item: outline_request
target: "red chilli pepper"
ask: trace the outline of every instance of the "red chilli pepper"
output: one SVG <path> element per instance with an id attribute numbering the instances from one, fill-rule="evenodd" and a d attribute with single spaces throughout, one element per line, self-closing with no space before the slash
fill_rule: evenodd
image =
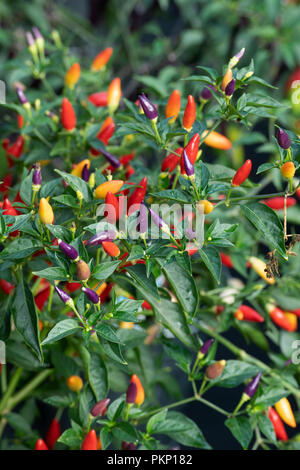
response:
<path id="1" fill-rule="evenodd" d="M 51 423 L 47 431 L 45 439 L 46 443 L 49 448 L 49 449 L 53 449 L 58 438 L 60 437 L 61 433 L 61 429 L 60 424 L 58 420 L 54 418 L 51 422 Z"/>
<path id="2" fill-rule="evenodd" d="M 120 253 L 119 247 L 113 242 L 109 241 L 103 241 L 102 244 L 102 246 L 105 252 L 110 256 L 114 257 L 118 257 Z"/>
<path id="3" fill-rule="evenodd" d="M 290 312 L 294 314 L 298 317 L 300 318 L 300 308 L 298 309 L 293 310 L 289 309 L 289 313 Z"/>
<path id="4" fill-rule="evenodd" d="M 2 182 L 0 185 L 0 193 L 7 195 L 10 187 L 11 187 L 13 178 L 11 173 L 9 173 L 2 178 Z"/>
<path id="5" fill-rule="evenodd" d="M 171 153 L 164 158 L 161 165 L 161 171 L 163 172 L 167 172 L 171 173 L 176 167 L 179 164 L 180 160 L 180 156 L 176 155 L 177 154 L 181 155 L 183 151 L 183 147 L 180 147 L 175 149 L 175 153 Z"/>
<path id="6" fill-rule="evenodd" d="M 67 98 L 64 98 L 62 103 L 61 114 L 61 121 L 63 126 L 65 130 L 69 131 L 73 131 L 76 126 L 76 117 L 75 112 L 71 103 Z"/>
<path id="7" fill-rule="evenodd" d="M 81 289 L 81 283 L 75 282 L 69 283 L 71 282 L 66 282 L 65 285 L 66 290 L 70 293 L 75 291 L 79 289 L 80 287 Z"/>
<path id="8" fill-rule="evenodd" d="M 41 451 L 48 450 L 49 450 L 46 444 L 43 439 L 38 439 L 36 442 L 34 451 L 35 450 Z"/>
<path id="9" fill-rule="evenodd" d="M 251 171 L 252 167 L 252 162 L 249 158 L 237 171 L 232 180 L 232 185 L 235 186 L 240 186 L 248 177 Z"/>
<path id="10" fill-rule="evenodd" d="M 138 187 L 136 188 L 128 199 L 128 206 L 127 210 L 129 213 L 129 209 L 134 205 L 138 205 L 144 200 L 147 188 L 147 177 L 144 177 L 139 183 Z"/>
<path id="11" fill-rule="evenodd" d="M 220 251 L 220 256 L 222 264 L 227 267 L 231 269 L 233 268 L 233 264 L 231 259 L 230 256 L 221 252 Z"/>
<path id="12" fill-rule="evenodd" d="M 35 303 L 39 310 L 42 311 L 44 306 L 48 299 L 50 294 L 50 285 L 48 282 L 46 286 L 39 292 L 34 296 Z"/>
<path id="13" fill-rule="evenodd" d="M 82 444 L 81 449 L 82 450 L 97 450 L 97 438 L 96 433 L 94 429 L 91 429 L 86 435 Z"/>
<path id="14" fill-rule="evenodd" d="M 17 216 L 18 214 L 18 213 L 14 207 L 12 205 L 8 198 L 5 198 L 3 202 L 3 215 Z M 18 236 L 19 232 L 20 231 L 14 231 L 10 233 L 9 236 L 14 237 Z M 13 224 L 7 224 L 10 226 Z"/>
<path id="15" fill-rule="evenodd" d="M 113 207 L 114 211 L 111 212 L 111 208 L 110 207 L 106 208 L 109 210 L 105 211 L 104 215 L 109 223 L 115 223 L 119 218 L 119 201 L 117 197 L 112 193 L 108 192 L 105 198 L 105 204 L 106 204 Z"/>
<path id="16" fill-rule="evenodd" d="M 105 302 L 109 295 L 113 287 L 113 284 L 108 284 L 107 286 L 100 295 L 100 300 L 102 305 Z"/>
<path id="17" fill-rule="evenodd" d="M 91 94 L 88 96 L 88 100 L 95 106 L 98 107 L 102 107 L 107 106 L 108 102 L 108 98 L 107 91 L 102 91 L 104 92 L 98 92 Z"/>
<path id="18" fill-rule="evenodd" d="M 264 321 L 264 318 L 257 311 L 250 307 L 246 305 L 241 305 L 235 313 L 234 317 L 239 320 L 243 320 L 253 322 L 257 322 L 259 323 Z"/>
<path id="19" fill-rule="evenodd" d="M 195 101 L 192 95 L 189 95 L 188 98 L 187 104 L 184 112 L 183 119 L 183 127 L 186 131 L 190 132 L 192 128 L 196 118 L 196 108 Z"/>
<path id="20" fill-rule="evenodd" d="M 192 165 L 194 165 L 196 161 L 199 149 L 200 136 L 197 132 L 190 140 L 189 142 L 184 149 L 188 157 L 188 158 Z M 180 162 L 181 170 L 181 174 L 186 174 L 185 169 L 183 155 L 182 153 Z"/>
<path id="21" fill-rule="evenodd" d="M 7 281 L 3 279 L 0 279 L 0 287 L 3 292 L 8 295 L 9 295 L 12 290 L 14 289 L 14 285 L 13 285 Z"/>
<path id="22" fill-rule="evenodd" d="M 273 197 L 275 198 L 271 198 L 260 201 L 262 203 L 274 210 L 283 210 L 285 202 L 284 203 L 285 198 L 283 197 Z M 297 202 L 295 198 L 291 197 L 288 197 L 286 200 L 286 206 L 289 207 L 294 206 L 296 203 Z"/>
<path id="23" fill-rule="evenodd" d="M 24 144 L 24 137 L 20 135 L 21 136 L 18 136 L 16 140 L 12 143 L 7 139 L 6 138 L 3 142 L 3 146 L 4 150 L 5 150 L 9 168 L 13 166 L 13 160 L 9 157 L 12 156 L 18 159 L 21 155 L 23 150 Z"/>
<path id="24" fill-rule="evenodd" d="M 268 311 L 273 322 L 279 327 L 291 332 L 294 330 L 293 326 L 288 319 L 284 314 L 284 312 L 280 309 L 279 308 L 272 305 L 267 305 L 267 311 Z"/>
<path id="25" fill-rule="evenodd" d="M 271 407 L 270 407 L 268 412 L 268 416 L 273 426 L 277 439 L 283 441 L 287 441 L 288 437 L 283 423 L 277 412 Z"/>

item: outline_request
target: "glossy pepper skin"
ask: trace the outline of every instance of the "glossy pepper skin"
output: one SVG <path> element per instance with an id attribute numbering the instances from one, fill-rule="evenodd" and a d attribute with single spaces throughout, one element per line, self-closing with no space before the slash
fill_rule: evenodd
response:
<path id="1" fill-rule="evenodd" d="M 105 199 L 106 209 L 107 209 L 104 214 L 105 217 L 107 221 L 108 222 L 113 224 L 114 223 L 119 219 L 119 200 L 113 193 L 109 192 L 106 195 Z"/>
<path id="2" fill-rule="evenodd" d="M 222 373 L 226 364 L 226 361 L 224 360 L 220 360 L 210 365 L 206 368 L 205 373 L 206 378 L 211 380 L 216 378 L 220 376 Z"/>
<path id="3" fill-rule="evenodd" d="M 81 447 L 81 450 L 98 450 L 98 445 L 96 431 L 93 429 L 86 434 Z"/>
<path id="4" fill-rule="evenodd" d="M 49 450 L 46 444 L 43 439 L 41 439 L 41 438 L 37 440 L 35 445 L 35 449 L 34 450 L 42 451 L 47 450 Z"/>
<path id="5" fill-rule="evenodd" d="M 227 85 L 225 89 L 225 95 L 230 98 L 233 94 L 234 93 L 236 80 L 234 79 L 232 79 Z"/>
<path id="6" fill-rule="evenodd" d="M 244 320 L 252 322 L 259 323 L 264 322 L 264 318 L 257 311 L 250 307 L 246 305 L 241 305 L 235 313 L 235 317 L 239 320 Z"/>
<path id="7" fill-rule="evenodd" d="M 285 200 L 284 196 L 280 197 L 280 196 L 272 198 L 261 200 L 260 202 L 262 203 L 274 210 L 283 210 L 284 208 Z M 297 202 L 295 198 L 291 197 L 287 197 L 286 200 L 286 204 L 287 208 L 290 207 L 294 206 Z"/>
<path id="8" fill-rule="evenodd" d="M 128 387 L 126 393 L 126 403 L 131 404 L 135 403 L 137 396 L 137 387 L 135 382 L 131 382 Z"/>
<path id="9" fill-rule="evenodd" d="M 9 282 L 3 279 L 0 279 L 0 288 L 5 294 L 9 295 L 12 290 L 14 289 L 14 285 L 13 285 Z"/>
<path id="10" fill-rule="evenodd" d="M 121 88 L 121 81 L 119 77 L 113 79 L 108 88 L 107 95 L 107 101 L 109 112 L 112 113 L 118 108 L 122 93 Z"/>
<path id="11" fill-rule="evenodd" d="M 134 189 L 134 190 L 128 199 L 127 208 L 128 206 L 128 213 L 130 208 L 134 205 L 140 205 L 141 203 L 144 199 L 146 194 L 147 188 L 147 177 L 145 177 L 138 183 L 138 187 Z"/>
<path id="12" fill-rule="evenodd" d="M 205 215 L 206 215 L 212 212 L 214 208 L 213 204 L 210 201 L 206 200 L 201 200 L 197 203 L 197 207 L 201 210 L 202 209 Z"/>
<path id="13" fill-rule="evenodd" d="M 75 85 L 78 81 L 79 80 L 81 71 L 79 63 L 76 62 L 69 68 L 65 76 L 65 83 L 68 88 L 73 89 Z"/>
<path id="14" fill-rule="evenodd" d="M 110 402 L 110 399 L 108 398 L 106 399 L 101 400 L 94 405 L 90 413 L 95 417 L 100 416 L 104 416 L 106 412 L 108 406 Z"/>
<path id="15" fill-rule="evenodd" d="M 235 186 L 240 186 L 248 177 L 251 171 L 252 167 L 252 162 L 249 158 L 237 171 L 232 180 L 232 185 Z"/>
<path id="16" fill-rule="evenodd" d="M 175 148 L 175 153 L 171 153 L 164 158 L 161 165 L 161 172 L 168 172 L 170 173 L 174 171 L 174 170 L 180 162 L 180 156 L 176 155 L 177 154 L 181 155 L 184 148 L 180 147 L 176 149 Z"/>
<path id="17" fill-rule="evenodd" d="M 133 374 L 131 377 L 131 383 L 135 383 L 137 390 L 137 394 L 135 399 L 135 403 L 139 406 L 144 402 L 145 398 L 145 394 L 144 389 L 139 378 L 136 374 Z"/>
<path id="18" fill-rule="evenodd" d="M 89 300 L 94 304 L 98 304 L 100 303 L 100 299 L 97 293 L 93 290 L 89 288 L 83 287 L 82 290 L 86 295 Z"/>
<path id="19" fill-rule="evenodd" d="M 146 117 L 150 120 L 156 121 L 158 117 L 158 113 L 156 108 L 154 104 L 150 101 L 144 93 L 143 93 L 138 97 L 139 99 L 139 103 Z"/>
<path id="20" fill-rule="evenodd" d="M 98 92 L 91 94 L 88 96 L 88 100 L 95 106 L 98 107 L 102 107 L 107 106 L 108 102 L 108 96 L 107 91 L 102 91 L 104 92 Z"/>
<path id="21" fill-rule="evenodd" d="M 58 239 L 58 244 L 61 250 L 66 256 L 68 258 L 73 261 L 77 261 L 79 259 L 79 255 L 76 249 L 72 246 L 66 243 L 60 239 Z"/>
<path id="22" fill-rule="evenodd" d="M 285 163 L 280 167 L 280 172 L 283 177 L 287 179 L 292 179 L 295 174 L 295 166 L 293 162 L 290 161 Z"/>
<path id="23" fill-rule="evenodd" d="M 185 150 L 184 148 L 183 152 L 182 157 L 183 155 L 184 166 L 186 175 L 192 180 L 195 180 L 195 172 L 194 167 L 190 160 L 189 159 Z"/>
<path id="24" fill-rule="evenodd" d="M 220 252 L 220 256 L 222 264 L 227 267 L 231 269 L 234 267 L 231 259 L 230 256 L 224 253 Z"/>
<path id="25" fill-rule="evenodd" d="M 194 165 L 197 159 L 199 148 L 200 137 L 199 133 L 195 133 L 194 135 L 184 149 L 192 165 L 193 164 Z M 183 153 L 181 153 L 181 158 L 180 162 L 181 170 L 181 174 L 185 174 L 185 168 L 184 164 Z"/>
<path id="26" fill-rule="evenodd" d="M 296 427 L 296 423 L 294 415 L 292 409 L 288 400 L 285 396 L 275 404 L 275 408 L 281 419 L 289 426 L 294 428 Z"/>
<path id="27" fill-rule="evenodd" d="M 214 148 L 222 150 L 229 150 L 232 148 L 232 144 L 228 138 L 219 133 L 215 131 L 211 131 L 209 134 L 209 130 L 207 130 L 202 133 L 201 138 L 204 139 L 204 143 L 208 146 Z"/>
<path id="28" fill-rule="evenodd" d="M 98 71 L 104 68 L 106 64 L 107 64 L 113 53 L 113 48 L 109 47 L 99 53 L 94 59 L 91 66 L 91 70 L 94 71 Z"/>
<path id="29" fill-rule="evenodd" d="M 289 137 L 287 133 L 283 130 L 279 128 L 277 131 L 276 135 L 277 141 L 279 145 L 282 149 L 286 149 L 290 148 L 291 142 Z"/>
<path id="30" fill-rule="evenodd" d="M 54 220 L 54 214 L 51 206 L 47 200 L 48 199 L 42 198 L 40 199 L 39 208 L 39 215 L 40 219 L 43 224 L 53 224 Z"/>
<path id="31" fill-rule="evenodd" d="M 82 172 L 84 167 L 87 165 L 88 168 L 90 168 L 90 163 L 89 159 L 85 159 L 75 165 L 71 172 L 71 174 L 79 177 L 82 177 Z"/>
<path id="32" fill-rule="evenodd" d="M 108 230 L 108 231 L 98 233 L 92 237 L 87 241 L 86 246 L 96 246 L 102 244 L 103 241 L 111 241 L 115 239 L 116 237 L 116 232 L 112 230 Z"/>
<path id="33" fill-rule="evenodd" d="M 262 372 L 260 372 L 249 382 L 244 391 L 244 394 L 251 398 L 253 397 L 258 387 L 260 380 L 261 380 Z"/>
<path id="34" fill-rule="evenodd" d="M 69 98 L 63 98 L 62 106 L 61 111 L 61 119 L 62 125 L 66 131 L 72 132 L 75 129 L 76 125 L 76 117 L 74 109 L 71 103 L 68 99 Z"/>
<path id="35" fill-rule="evenodd" d="M 45 440 L 47 445 L 50 450 L 54 447 L 57 440 L 60 437 L 61 433 L 61 429 L 60 424 L 58 420 L 54 418 L 51 422 L 46 434 Z"/>
<path id="36" fill-rule="evenodd" d="M 200 354 L 201 356 L 205 356 L 208 352 L 210 348 L 214 342 L 215 341 L 212 337 L 211 339 L 207 340 L 202 346 L 200 349 Z"/>
<path id="37" fill-rule="evenodd" d="M 118 158 L 112 154 L 107 151 L 103 149 L 102 148 L 101 153 L 105 158 L 113 167 L 117 169 L 118 168 L 122 165 L 121 164 Z"/>
<path id="38" fill-rule="evenodd" d="M 67 385 L 70 390 L 76 392 L 80 391 L 81 390 L 83 386 L 83 382 L 81 378 L 82 377 L 76 376 L 78 375 L 74 375 L 67 378 Z"/>
<path id="39" fill-rule="evenodd" d="M 107 181 L 101 184 L 96 188 L 94 192 L 94 196 L 98 199 L 105 199 L 106 196 L 109 191 L 113 194 L 114 194 L 118 193 L 121 189 L 124 183 L 124 181 L 120 180 L 110 180 L 112 181 Z"/>
<path id="40" fill-rule="evenodd" d="M 293 331 L 293 326 L 286 316 L 285 316 L 283 311 L 277 307 L 272 305 L 267 305 L 267 310 L 270 315 L 270 317 L 275 324 L 281 328 L 291 332 Z"/>
<path id="41" fill-rule="evenodd" d="M 221 84 L 221 88 L 224 92 L 229 83 L 230 83 L 233 78 L 232 69 L 230 68 L 229 67 L 226 71 L 226 72 L 223 77 L 223 79 Z"/>
<path id="42" fill-rule="evenodd" d="M 181 99 L 181 95 L 179 91 L 175 89 L 170 96 L 167 103 L 165 111 L 165 116 L 167 119 L 170 118 L 169 121 L 170 124 L 174 122 L 178 116 L 180 109 Z"/>
<path id="43" fill-rule="evenodd" d="M 104 250 L 109 256 L 114 257 L 118 257 L 120 254 L 120 250 L 119 248 L 114 242 L 110 241 L 103 241 L 102 244 L 102 246 Z"/>
<path id="44" fill-rule="evenodd" d="M 286 441 L 288 440 L 288 436 L 285 429 L 284 425 L 281 420 L 280 417 L 276 411 L 271 407 L 269 407 L 268 416 L 273 426 L 277 439 L 282 441 Z"/>
<path id="45" fill-rule="evenodd" d="M 81 281 L 87 281 L 89 278 L 91 273 L 88 264 L 84 261 L 80 259 L 79 261 L 78 259 L 76 270 L 77 278 Z"/>
<path id="46" fill-rule="evenodd" d="M 187 132 L 191 131 L 196 118 L 196 106 L 195 101 L 192 95 L 189 95 L 188 98 L 187 104 L 184 112 L 183 119 L 183 127 Z"/>

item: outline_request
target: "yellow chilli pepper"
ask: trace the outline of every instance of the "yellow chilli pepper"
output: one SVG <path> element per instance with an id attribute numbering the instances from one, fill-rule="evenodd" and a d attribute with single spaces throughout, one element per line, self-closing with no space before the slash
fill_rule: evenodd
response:
<path id="1" fill-rule="evenodd" d="M 256 257 L 250 257 L 249 260 L 249 262 L 251 266 L 260 277 L 270 284 L 274 284 L 275 280 L 273 276 L 271 277 L 267 277 L 267 274 L 265 270 L 266 268 L 266 263 L 258 258 Z"/>
<path id="2" fill-rule="evenodd" d="M 288 399 L 284 397 L 275 404 L 275 408 L 280 417 L 285 423 L 291 427 L 295 428 L 296 427 L 296 423 L 294 415 L 289 402 Z"/>
<path id="3" fill-rule="evenodd" d="M 94 196 L 98 199 L 105 199 L 106 196 L 109 191 L 113 194 L 118 193 L 121 189 L 125 181 L 121 180 L 110 180 L 112 181 L 107 181 L 101 184 L 96 188 L 94 192 Z"/>
<path id="4" fill-rule="evenodd" d="M 72 169 L 71 174 L 76 176 L 81 177 L 82 175 L 82 171 L 85 165 L 87 165 L 88 168 L 90 168 L 90 163 L 89 159 L 85 159 L 79 163 Z"/>
<path id="5" fill-rule="evenodd" d="M 65 76 L 65 84 L 71 89 L 73 89 L 75 85 L 78 81 L 79 80 L 81 71 L 79 63 L 76 62 L 69 68 Z"/>
<path id="6" fill-rule="evenodd" d="M 42 198 L 41 199 L 39 205 L 39 215 L 40 219 L 43 224 L 53 224 L 54 220 L 54 214 L 51 206 L 47 200 L 48 199 Z"/>
<path id="7" fill-rule="evenodd" d="M 82 377 L 76 376 L 78 375 L 74 375 L 67 378 L 67 385 L 70 390 L 73 391 L 77 392 L 81 390 L 83 386 L 83 382 L 81 378 Z"/>

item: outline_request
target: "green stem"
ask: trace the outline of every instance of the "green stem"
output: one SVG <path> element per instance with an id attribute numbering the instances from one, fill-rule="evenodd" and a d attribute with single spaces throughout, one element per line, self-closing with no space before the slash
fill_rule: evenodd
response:
<path id="1" fill-rule="evenodd" d="M 51 311 L 52 303 L 54 288 L 54 287 L 51 283 L 50 288 L 50 289 L 48 301 L 48 312 L 50 313 Z"/>
<path id="2" fill-rule="evenodd" d="M 15 371 L 2 398 L 0 402 L 0 414 L 3 412 L 11 396 L 16 388 L 21 376 L 22 372 L 22 368 L 18 367 Z"/>
<path id="3" fill-rule="evenodd" d="M 1 389 L 3 395 L 6 391 L 7 387 L 7 369 L 5 364 L 2 365 L 1 376 Z"/>
<path id="4" fill-rule="evenodd" d="M 51 145 L 37 129 L 34 129 L 34 132 L 37 137 L 48 147 L 51 148 Z"/>
<path id="5" fill-rule="evenodd" d="M 175 189 L 180 175 L 180 166 L 177 166 L 176 174 L 172 185 L 172 189 Z"/>
<path id="6" fill-rule="evenodd" d="M 281 192 L 279 193 L 266 194 L 258 195 L 247 196 L 247 195 L 240 197 L 231 198 L 231 203 L 237 202 L 245 200 L 251 200 L 266 199 L 275 197 L 279 196 L 283 196 L 287 193 L 283 192 Z M 226 204 L 226 199 L 221 201 L 220 201 L 215 204 L 215 208 L 221 206 L 222 204 Z"/>
<path id="7" fill-rule="evenodd" d="M 21 390 L 15 395 L 11 399 L 8 404 L 9 408 L 9 410 L 12 410 L 16 405 L 22 401 L 36 388 L 54 371 L 51 369 L 46 369 L 48 370 L 44 370 L 37 375 Z"/>
<path id="8" fill-rule="evenodd" d="M 158 144 L 161 145 L 162 142 L 161 139 L 160 135 L 158 131 L 156 122 L 153 120 L 151 120 L 151 125 L 155 133 Z"/>

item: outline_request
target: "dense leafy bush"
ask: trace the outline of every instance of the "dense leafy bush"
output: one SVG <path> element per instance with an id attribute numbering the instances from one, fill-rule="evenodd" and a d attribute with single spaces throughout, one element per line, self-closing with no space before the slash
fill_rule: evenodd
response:
<path id="1" fill-rule="evenodd" d="M 5 342 L 7 363 L 1 370 L 0 429 L 3 449 L 133 449 L 162 449 L 176 441 L 184 447 L 212 448 L 205 436 L 205 424 L 200 426 L 179 410 L 186 403 L 202 404 L 223 415 L 225 425 L 244 448 L 298 448 L 297 434 L 287 433 L 282 422 L 295 429 L 299 416 L 292 411 L 300 399 L 299 383 L 297 318 L 300 314 L 298 236 L 294 227 L 299 223 L 298 180 L 293 177 L 299 166 L 299 137 L 287 129 L 291 102 L 282 102 L 273 97 L 274 87 L 256 73 L 256 65 L 249 52 L 242 49 L 216 70 L 203 61 L 190 74 L 175 74 L 166 68 L 156 76 L 137 76 L 145 91 L 130 101 L 122 91 L 123 81 L 111 72 L 111 62 L 117 63 L 113 49 L 107 48 L 92 61 L 80 60 L 65 44 L 56 30 L 44 38 L 36 28 L 26 36 L 28 46 L 9 65 L 15 81 L 15 99 L 9 86 L 7 103 L 0 105 L 4 120 L 1 127 L 3 175 L 2 179 L 0 277 L 1 300 L 0 339 Z M 230 394 L 234 387 L 241 391 L 241 400 L 226 410 L 207 397 L 212 387 Z M 229 340 L 227 332 L 235 329 L 265 355 L 263 361 Z M 54 418 L 46 435 L 35 419 L 41 403 L 49 405 Z M 184 397 L 175 374 L 177 367 L 190 386 L 190 394 Z M 259 145 L 252 157 L 244 162 L 243 146 Z M 167 396 L 167 405 L 158 404 L 162 388 Z M 63 412 L 68 425 L 61 431 L 59 421 Z M 225 347 L 228 354 L 220 358 L 218 345 Z M 273 182 L 276 188 L 270 194 L 264 191 Z M 214 11 L 205 5 L 206 16 Z M 267 121 L 269 135 L 262 132 Z"/>

